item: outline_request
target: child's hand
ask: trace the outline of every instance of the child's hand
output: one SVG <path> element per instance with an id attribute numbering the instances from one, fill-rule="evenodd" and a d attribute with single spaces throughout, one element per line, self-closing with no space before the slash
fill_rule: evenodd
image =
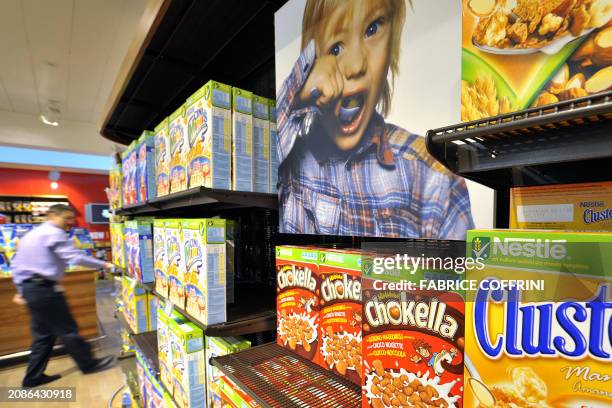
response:
<path id="1" fill-rule="evenodd" d="M 299 97 L 301 105 L 309 105 L 316 104 L 316 106 L 322 109 L 329 107 L 331 103 L 341 97 L 344 85 L 344 80 L 337 63 L 336 57 L 332 55 L 326 55 L 316 59 L 313 67 L 306 82 L 302 88 Z"/>

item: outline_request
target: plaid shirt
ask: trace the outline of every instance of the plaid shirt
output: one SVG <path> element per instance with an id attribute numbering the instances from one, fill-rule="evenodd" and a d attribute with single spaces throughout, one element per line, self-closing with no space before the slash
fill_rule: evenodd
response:
<path id="1" fill-rule="evenodd" d="M 300 91 L 316 58 L 313 41 L 304 50 L 281 88 L 277 105 L 279 173 L 280 232 L 291 233 L 417 238 L 431 238 L 464 240 L 468 229 L 474 228 L 470 207 L 470 201 L 464 179 L 454 175 L 428 154 L 423 138 L 387 123 L 376 112 L 372 117 L 360 144 L 348 153 L 339 151 L 329 137 L 314 137 L 325 133 L 317 119 L 319 112 L 315 106 L 292 111 L 293 101 Z"/>

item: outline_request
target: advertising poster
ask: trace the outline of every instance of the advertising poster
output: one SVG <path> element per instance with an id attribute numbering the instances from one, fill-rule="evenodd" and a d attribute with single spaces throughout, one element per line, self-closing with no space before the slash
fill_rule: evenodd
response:
<path id="1" fill-rule="evenodd" d="M 612 86 L 612 0 L 463 0 L 461 114 L 462 121 L 470 121 L 532 107 L 536 107 L 586 96 L 609 90 Z"/>
<path id="2" fill-rule="evenodd" d="M 443 2 L 396 0 L 339 1 L 329 0 L 291 0 L 275 15 L 279 178 L 280 232 L 287 233 L 450 239 L 465 239 L 466 231 L 475 226 L 473 205 L 493 209 L 492 195 L 474 198 L 463 179 L 451 173 L 428 154 L 422 135 L 428 129 L 455 123 L 460 120 L 459 90 L 461 81 L 460 51 L 461 45 L 461 3 L 449 5 Z"/>

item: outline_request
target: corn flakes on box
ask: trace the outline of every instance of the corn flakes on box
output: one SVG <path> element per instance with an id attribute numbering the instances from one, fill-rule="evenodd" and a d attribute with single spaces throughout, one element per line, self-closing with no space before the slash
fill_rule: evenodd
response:
<path id="1" fill-rule="evenodd" d="M 172 391 L 172 377 L 170 369 L 172 365 L 172 355 L 170 351 L 170 320 L 180 323 L 186 323 L 186 318 L 182 315 L 171 308 L 168 308 L 168 303 L 160 299 L 156 312 L 157 320 L 158 357 L 160 369 L 160 379 L 168 391 Z"/>
<path id="2" fill-rule="evenodd" d="M 185 112 L 185 107 L 183 105 L 169 116 L 169 128 L 168 132 L 170 144 L 170 165 L 169 184 L 170 182 L 169 192 L 174 193 L 186 190 L 188 186 L 187 173 L 187 156 L 189 148 L 187 136 L 187 126 Z"/>
<path id="3" fill-rule="evenodd" d="M 588 230 L 595 231 L 612 230 L 612 182 L 593 183 L 524 187 L 511 188 L 510 223 L 510 228 L 525 229 L 551 229 L 584 231 Z"/>
<path id="4" fill-rule="evenodd" d="M 226 322 L 226 293 L 225 230 L 225 219 L 192 219 L 182 221 L 183 241 L 183 252 L 185 259 L 185 273 L 183 282 L 186 299 L 185 310 L 197 320 L 206 325 Z"/>
<path id="5" fill-rule="evenodd" d="M 318 337 L 319 315 L 318 250 L 305 247 L 289 246 L 277 246 L 276 250 L 277 324 L 277 344 L 288 349 L 309 360 L 316 362 L 318 358 L 319 341 Z"/>
<path id="6" fill-rule="evenodd" d="M 126 268 L 125 246 L 124 237 L 124 223 L 110 223 L 110 234 L 112 253 L 112 263 L 121 267 Z"/>
<path id="7" fill-rule="evenodd" d="M 206 356 L 207 366 L 206 370 L 207 380 L 207 402 L 209 407 L 214 407 L 214 394 L 219 394 L 220 392 L 221 380 L 222 372 L 211 364 L 210 363 L 211 358 L 235 353 L 239 351 L 247 349 L 251 347 L 250 341 L 237 337 L 206 337 Z"/>
<path id="8" fill-rule="evenodd" d="M 277 151 L 278 139 L 276 120 L 276 100 L 268 100 L 269 104 L 269 118 L 270 140 L 270 184 L 269 193 L 277 193 L 278 169 L 279 164 Z"/>
<path id="9" fill-rule="evenodd" d="M 252 172 L 253 160 L 253 122 L 252 93 L 238 88 L 232 87 L 232 189 L 239 191 L 253 191 L 253 176 Z"/>
<path id="10" fill-rule="evenodd" d="M 362 408 L 410 406 L 462 407 L 464 388 L 464 314 L 465 306 L 463 294 L 459 292 L 444 292 L 422 291 L 408 285 L 421 281 L 456 279 L 454 271 L 448 273 L 420 268 L 417 272 L 409 269 L 391 269 L 375 270 L 370 262 L 364 262 L 362 269 L 363 320 L 362 327 L 363 334 L 362 349 L 363 363 Z"/>
<path id="11" fill-rule="evenodd" d="M 183 249 L 182 224 L 181 220 L 165 220 L 165 236 L 167 265 L 166 270 L 168 282 L 168 299 L 174 304 L 182 308 L 185 306 L 185 290 L 184 286 L 185 266 L 185 257 Z"/>
<path id="12" fill-rule="evenodd" d="M 167 268 L 168 268 L 166 252 L 165 231 L 165 219 L 155 219 L 153 225 L 153 253 L 155 282 L 155 291 L 164 298 L 168 298 L 168 281 Z"/>
<path id="13" fill-rule="evenodd" d="M 165 118 L 154 128 L 155 136 L 155 169 L 156 191 L 158 197 L 169 194 L 170 161 L 171 155 L 169 132 L 169 118 Z"/>
<path id="14" fill-rule="evenodd" d="M 270 185 L 270 135 L 269 112 L 269 99 L 260 96 L 253 95 L 253 189 L 257 192 L 268 193 Z"/>
<path id="15" fill-rule="evenodd" d="M 319 324 L 319 353 L 317 363 L 326 369 L 331 370 L 357 384 L 362 385 L 362 357 L 361 353 L 362 333 L 362 303 L 361 282 L 363 258 L 368 254 L 352 251 L 319 250 L 319 267 L 320 287 L 318 292 L 320 297 Z"/>
<path id="16" fill-rule="evenodd" d="M 179 324 L 170 320 L 170 344 L 172 356 L 172 368 L 171 368 L 173 387 L 173 393 L 174 399 L 179 407 L 183 408 L 196 407 L 201 407 L 206 405 L 206 374 L 205 370 L 206 366 L 204 348 L 204 336 L 202 330 L 193 323 L 189 323 Z"/>
<path id="17" fill-rule="evenodd" d="M 466 363 L 465 407 L 612 407 L 612 384 L 609 380 L 612 357 L 612 307 L 610 287 L 612 283 L 612 233 L 511 230 L 474 230 L 468 232 L 468 255 L 481 257 L 486 266 L 483 271 L 469 271 L 468 278 L 486 282 L 478 287 L 472 300 L 466 304 L 466 323 L 465 352 L 470 358 Z M 517 284 L 500 287 L 492 283 L 515 279 Z"/>
<path id="18" fill-rule="evenodd" d="M 152 220 L 142 219 L 125 221 L 125 229 L 126 249 L 128 265 L 128 274 L 141 283 L 150 283 L 154 281 L 153 256 L 153 241 Z"/>
<path id="19" fill-rule="evenodd" d="M 231 186 L 231 87 L 214 81 L 210 81 L 188 98 L 185 104 L 188 128 L 189 151 L 187 156 L 189 188 L 204 186 L 210 188 L 229 190 Z"/>
<path id="20" fill-rule="evenodd" d="M 148 131 L 144 131 L 138 140 L 137 145 L 138 152 L 137 157 L 137 169 L 136 173 L 137 177 L 137 202 L 144 202 L 150 199 L 157 197 L 155 171 L 155 133 Z"/>

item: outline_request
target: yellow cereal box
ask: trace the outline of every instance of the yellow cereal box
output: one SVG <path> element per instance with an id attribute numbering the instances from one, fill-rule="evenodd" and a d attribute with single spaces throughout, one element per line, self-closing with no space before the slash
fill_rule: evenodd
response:
<path id="1" fill-rule="evenodd" d="M 153 226 L 153 255 L 154 263 L 155 285 L 155 291 L 164 298 L 168 298 L 168 287 L 167 262 L 165 238 L 165 219 L 155 219 Z"/>
<path id="2" fill-rule="evenodd" d="M 599 408 L 612 406 L 612 386 L 610 368 L 612 357 L 612 304 L 611 300 L 612 234 L 514 230 L 468 231 L 468 256 L 479 257 L 485 264 L 484 270 L 468 272 L 468 278 L 479 281 L 478 289 L 466 304 L 465 323 L 465 375 L 464 408 L 486 407 L 563 407 L 572 408 L 588 407 Z"/>
<path id="3" fill-rule="evenodd" d="M 170 154 L 170 146 L 168 134 L 169 126 L 169 118 L 166 118 L 156 126 L 154 130 L 155 134 L 155 170 L 157 189 L 157 196 L 163 196 L 169 194 L 169 176 Z"/>
<path id="4" fill-rule="evenodd" d="M 168 288 L 169 286 L 168 296 L 169 300 L 174 304 L 182 308 L 185 308 L 185 295 L 183 282 L 185 273 L 185 263 L 182 239 L 182 227 L 181 220 L 165 220 L 165 233 L 167 270 Z"/>
<path id="5" fill-rule="evenodd" d="M 510 228 L 569 230 L 612 230 L 612 182 L 599 182 L 597 183 L 589 183 L 513 188 L 511 191 Z"/>
<path id="6" fill-rule="evenodd" d="M 169 129 L 170 151 L 170 173 L 169 177 L 170 183 L 170 193 L 176 193 L 187 189 L 187 155 L 189 147 L 187 137 L 187 128 L 184 104 L 169 116 Z"/>

